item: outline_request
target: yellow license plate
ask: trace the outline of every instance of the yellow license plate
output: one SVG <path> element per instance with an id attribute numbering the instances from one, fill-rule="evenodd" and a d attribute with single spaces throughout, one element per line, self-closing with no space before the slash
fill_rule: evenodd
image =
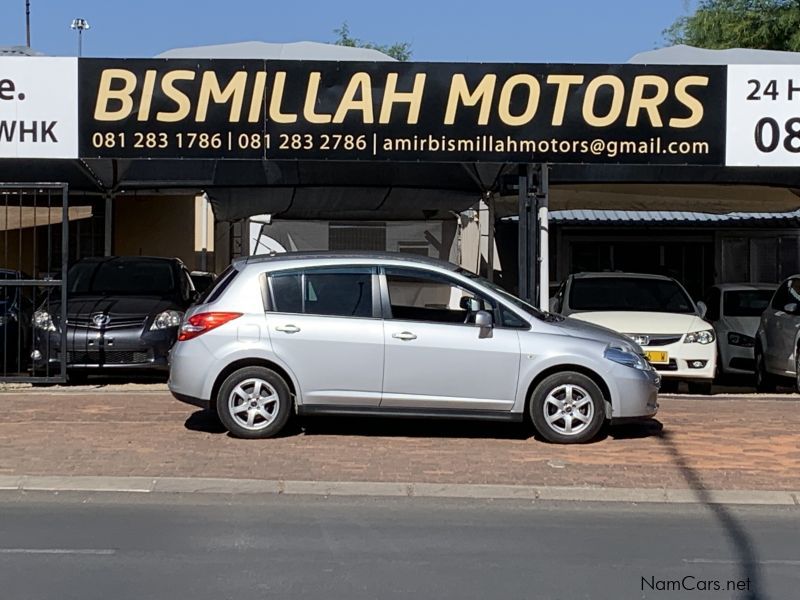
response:
<path id="1" fill-rule="evenodd" d="M 662 351 L 645 351 L 644 353 L 648 361 L 654 364 L 665 364 L 669 363 L 668 352 Z"/>

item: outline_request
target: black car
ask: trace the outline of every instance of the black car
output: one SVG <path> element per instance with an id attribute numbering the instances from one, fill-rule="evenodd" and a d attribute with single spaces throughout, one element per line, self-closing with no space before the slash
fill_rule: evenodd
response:
<path id="1" fill-rule="evenodd" d="M 28 277 L 19 271 L 7 269 L 0 269 L 0 374 L 9 375 L 27 370 L 30 355 L 31 333 L 32 302 L 26 293 L 28 290 L 20 286 L 4 284 L 10 280 L 24 280 Z"/>
<path id="2" fill-rule="evenodd" d="M 53 297 L 34 314 L 35 347 L 34 356 L 34 371 L 38 374 L 58 374 L 60 367 L 62 326 L 66 328 L 66 362 L 70 380 L 76 381 L 90 374 L 168 373 L 167 355 L 177 336 L 177 331 L 184 313 L 197 296 L 188 271 L 179 259 L 148 257 L 104 257 L 83 259 L 70 268 L 67 278 L 67 298 L 66 323 L 60 323 L 61 303 Z"/>

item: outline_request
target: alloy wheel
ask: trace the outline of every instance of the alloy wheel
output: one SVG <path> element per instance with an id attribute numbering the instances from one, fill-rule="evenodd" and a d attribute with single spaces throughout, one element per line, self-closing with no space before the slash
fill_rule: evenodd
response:
<path id="1" fill-rule="evenodd" d="M 280 411 L 280 399 L 278 393 L 268 382 L 258 378 L 251 378 L 242 381 L 233 388 L 228 398 L 228 406 L 230 414 L 239 426 L 251 431 L 256 431 L 264 429 L 274 422 Z"/>
<path id="2" fill-rule="evenodd" d="M 543 415 L 546 423 L 553 431 L 566 436 L 574 436 L 580 434 L 592 424 L 595 409 L 592 397 L 583 387 L 573 384 L 562 384 L 551 390 L 545 398 L 542 407 Z"/>

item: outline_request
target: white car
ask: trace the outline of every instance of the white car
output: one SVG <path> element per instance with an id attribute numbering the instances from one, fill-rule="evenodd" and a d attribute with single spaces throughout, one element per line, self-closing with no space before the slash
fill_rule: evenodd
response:
<path id="1" fill-rule="evenodd" d="M 719 373 L 725 375 L 752 375 L 755 371 L 754 347 L 756 334 L 762 314 L 768 306 L 777 286 L 773 284 L 728 283 L 713 286 L 706 297 L 707 311 L 705 318 L 713 324 L 717 338 Z"/>
<path id="2" fill-rule="evenodd" d="M 717 355 L 716 338 L 712 325 L 703 319 L 705 308 L 704 303 L 695 304 L 681 284 L 667 276 L 609 272 L 605 273 L 585 273 L 570 275 L 560 287 L 551 304 L 553 312 L 606 327 L 622 333 L 640 345 L 648 359 L 662 376 L 662 391 L 674 391 L 680 381 L 687 381 L 691 393 L 709 393 L 715 374 Z"/>

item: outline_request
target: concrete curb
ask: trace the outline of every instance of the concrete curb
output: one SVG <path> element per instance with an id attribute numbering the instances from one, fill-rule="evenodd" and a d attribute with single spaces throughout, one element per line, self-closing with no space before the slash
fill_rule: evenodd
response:
<path id="1" fill-rule="evenodd" d="M 478 484 L 307 481 L 208 478 L 68 476 L 0 476 L 0 491 L 164 493 L 241 494 L 269 494 L 335 496 L 361 496 L 484 499 L 510 499 L 560 501 L 690 504 L 722 504 L 800 506 L 800 492 L 757 490 L 712 490 L 624 488 L 529 486 Z"/>

